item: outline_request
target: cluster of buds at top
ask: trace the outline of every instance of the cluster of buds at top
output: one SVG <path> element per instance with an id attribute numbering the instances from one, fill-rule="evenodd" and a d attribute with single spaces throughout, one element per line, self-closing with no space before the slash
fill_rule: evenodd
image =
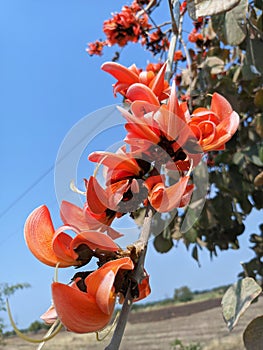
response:
<path id="1" fill-rule="evenodd" d="M 133 42 L 135 43 L 139 41 L 143 35 L 145 36 L 147 32 L 151 27 L 149 21 L 148 16 L 146 12 L 142 11 L 143 6 L 148 4 L 149 1 L 144 1 L 134 0 L 130 6 L 123 6 L 121 12 L 113 14 L 111 18 L 104 21 L 103 26 L 103 31 L 106 37 L 105 41 L 98 40 L 94 42 L 88 44 L 87 52 L 91 55 L 101 55 L 104 46 L 111 46 L 116 44 L 121 47 L 125 46 L 129 42 Z"/>

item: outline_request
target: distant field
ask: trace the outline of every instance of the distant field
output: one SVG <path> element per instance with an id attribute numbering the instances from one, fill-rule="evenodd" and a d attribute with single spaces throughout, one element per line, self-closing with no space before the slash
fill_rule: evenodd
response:
<path id="1" fill-rule="evenodd" d="M 147 311 L 137 311 L 132 314 L 128 323 L 123 341 L 121 346 L 121 350 L 128 350 L 132 349 L 141 350 L 174 350 L 172 344 L 176 339 L 180 339 L 184 344 L 195 343 L 200 343 L 202 346 L 202 350 L 243 350 L 242 333 L 248 323 L 255 317 L 263 314 L 263 297 L 258 302 L 252 305 L 241 318 L 237 326 L 232 333 L 229 333 L 223 320 L 221 313 L 220 299 L 212 299 L 206 302 L 190 303 L 175 307 L 170 306 Z M 51 341 L 45 345 L 44 349 L 51 350 L 102 350 L 109 343 L 109 338 L 102 342 L 97 342 L 94 334 L 77 335 L 63 331 Z M 11 337 L 6 340 L 6 346 L 0 347 L 1 350 L 28 350 L 37 349 L 36 345 L 29 344 L 16 337 Z M 40 337 L 41 333 L 35 336 Z"/>

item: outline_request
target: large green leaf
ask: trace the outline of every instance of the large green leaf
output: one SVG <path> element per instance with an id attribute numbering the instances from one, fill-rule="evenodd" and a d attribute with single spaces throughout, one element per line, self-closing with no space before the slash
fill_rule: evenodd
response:
<path id="1" fill-rule="evenodd" d="M 248 0 L 241 0 L 238 5 L 231 10 L 225 13 L 213 16 L 212 19 L 212 25 L 214 30 L 222 42 L 227 45 L 227 44 L 235 46 L 240 44 L 244 40 L 246 36 L 246 30 L 245 26 L 246 16 L 248 5 Z"/>
<path id="2" fill-rule="evenodd" d="M 230 331 L 233 329 L 237 323 L 241 315 L 244 313 L 251 303 L 262 291 L 261 287 L 257 284 L 253 278 L 247 277 L 240 280 L 229 288 L 224 295 L 222 299 L 222 310 L 224 319 Z"/>
<path id="3" fill-rule="evenodd" d="M 251 350 L 262 349 L 263 347 L 263 316 L 259 316 L 250 322 L 245 331 L 243 335 L 243 338 L 244 344 L 247 350 Z"/>
<path id="4" fill-rule="evenodd" d="M 187 7 L 190 17 L 195 21 L 198 17 L 215 15 L 223 12 L 228 11 L 236 6 L 240 1 L 241 0 L 212 0 L 214 1 L 208 0 L 187 0 Z"/>

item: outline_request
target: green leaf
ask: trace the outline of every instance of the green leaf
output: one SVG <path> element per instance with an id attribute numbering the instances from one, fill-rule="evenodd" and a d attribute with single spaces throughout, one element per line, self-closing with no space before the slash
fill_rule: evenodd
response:
<path id="1" fill-rule="evenodd" d="M 245 157 L 243 153 L 240 152 L 236 152 L 233 156 L 232 160 L 235 165 L 239 165 L 239 166 L 243 165 L 245 161 Z"/>
<path id="2" fill-rule="evenodd" d="M 244 344 L 247 350 L 249 350 L 262 349 L 263 339 L 263 316 L 259 316 L 250 322 L 245 331 L 243 335 L 243 338 Z"/>
<path id="3" fill-rule="evenodd" d="M 156 236 L 153 243 L 155 248 L 157 252 L 161 253 L 165 253 L 169 251 L 173 246 L 173 242 L 172 239 L 167 239 L 162 236 L 162 234 L 158 234 L 160 235 Z"/>
<path id="4" fill-rule="evenodd" d="M 253 278 L 247 277 L 240 280 L 229 288 L 224 295 L 222 299 L 222 310 L 224 319 L 227 324 L 228 328 L 230 331 L 234 328 L 242 314 L 244 313 L 251 303 L 262 291 L 261 287 L 257 284 Z"/>
<path id="5" fill-rule="evenodd" d="M 198 17 L 215 15 L 223 12 L 228 11 L 236 6 L 240 1 L 241 0 L 223 0 L 219 1 L 203 0 L 187 0 L 187 7 L 189 15 L 195 21 Z"/>
<path id="6" fill-rule="evenodd" d="M 248 0 L 241 0 L 233 9 L 225 13 L 218 15 L 212 16 L 212 25 L 214 30 L 222 42 L 227 45 L 227 44 L 235 46 L 240 44 L 244 40 L 246 36 L 245 23 L 248 4 Z"/>
<path id="7" fill-rule="evenodd" d="M 197 245 L 195 245 L 192 251 L 192 256 L 197 262 L 200 267 L 199 257 Z"/>

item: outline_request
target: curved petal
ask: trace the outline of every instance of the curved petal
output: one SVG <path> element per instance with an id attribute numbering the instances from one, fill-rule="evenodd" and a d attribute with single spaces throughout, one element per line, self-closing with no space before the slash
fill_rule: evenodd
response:
<path id="1" fill-rule="evenodd" d="M 111 299 L 110 304 L 111 313 L 107 314 L 103 313 L 92 296 L 77 289 L 61 283 L 56 282 L 52 284 L 52 296 L 54 304 L 58 317 L 64 326 L 70 331 L 80 333 L 96 332 L 104 328 L 110 321 L 113 310 L 114 309 L 115 299 Z"/>
<path id="2" fill-rule="evenodd" d="M 139 73 L 139 82 L 148 86 L 153 79 L 154 79 L 155 75 L 153 71 L 143 71 Z"/>
<path id="3" fill-rule="evenodd" d="M 47 265 L 54 267 L 59 261 L 58 257 L 55 254 L 52 247 L 52 240 L 55 232 L 51 218 L 50 213 L 48 209 L 44 204 L 34 210 L 28 217 L 25 223 L 24 232 L 24 236 L 28 247 L 35 257 L 42 262 Z M 71 264 L 61 263 L 60 267 L 72 266 Z"/>
<path id="4" fill-rule="evenodd" d="M 233 111 L 231 104 L 221 95 L 217 93 L 214 93 L 212 96 L 211 106 L 211 110 L 222 120 L 230 116 L 230 115 Z"/>
<path id="5" fill-rule="evenodd" d="M 167 63 L 164 63 L 159 71 L 155 77 L 152 81 L 149 87 L 150 87 L 153 92 L 156 96 L 160 96 L 162 93 L 164 89 L 164 84 L 165 78 L 164 80 L 166 69 Z"/>
<path id="6" fill-rule="evenodd" d="M 111 311 L 111 303 L 112 303 L 111 299 L 114 292 L 114 288 L 113 286 L 116 275 L 120 269 L 131 270 L 135 267 L 134 266 L 132 261 L 129 257 L 126 257 L 115 260 L 112 260 L 103 265 L 103 266 L 89 275 L 85 280 L 85 285 L 86 283 L 88 293 L 93 296 L 96 300 L 97 304 L 104 313 L 109 314 Z"/>
<path id="7" fill-rule="evenodd" d="M 101 187 L 96 179 L 92 176 L 91 175 L 87 188 L 87 201 L 88 205 L 92 212 L 96 213 L 97 214 L 104 212 L 107 208 L 107 198 L 105 190 Z"/>
<path id="8" fill-rule="evenodd" d="M 87 221 L 83 212 L 82 208 L 79 207 L 67 201 L 62 201 L 60 209 L 60 214 L 61 218 L 65 225 L 69 225 L 79 230 L 89 230 L 89 225 Z"/>
<path id="9" fill-rule="evenodd" d="M 132 84 L 128 89 L 126 93 L 126 98 L 132 102 L 136 100 L 140 100 L 148 102 L 151 104 L 158 106 L 160 106 L 159 100 L 158 99 L 151 89 L 145 85 L 140 83 L 134 83 L 136 84 Z"/>
<path id="10" fill-rule="evenodd" d="M 178 207 L 183 207 L 187 205 L 188 205 L 188 204 L 190 200 L 194 189 L 194 185 L 192 184 L 188 185 L 187 185 L 184 193 L 181 199 L 180 203 Z"/>
<path id="11" fill-rule="evenodd" d="M 90 249 L 94 250 L 98 248 L 99 249 L 103 250 L 112 251 L 114 252 L 119 250 L 119 246 L 116 244 L 114 242 L 110 237 L 100 232 L 96 231 L 83 231 L 85 232 L 81 232 L 75 237 L 74 238 L 71 243 L 71 249 L 73 249 L 77 248 L 80 244 L 84 244 L 88 246 Z"/>
<path id="12" fill-rule="evenodd" d="M 148 197 L 151 204 L 158 212 L 168 212 L 180 206 L 181 201 L 185 191 L 189 178 L 189 176 L 185 176 L 180 178 L 178 182 L 171 186 L 166 188 L 163 183 L 158 184 L 153 188 Z"/>
<path id="13" fill-rule="evenodd" d="M 216 133 L 213 142 L 207 145 L 203 146 L 202 147 L 204 151 L 219 150 L 224 149 L 224 146 L 227 141 L 229 141 L 236 131 L 239 125 L 239 115 L 235 112 L 233 111 L 229 117 L 224 119 L 216 128 Z"/>
<path id="14" fill-rule="evenodd" d="M 125 96 L 125 92 L 128 88 L 130 85 L 130 84 L 119 82 L 118 82 L 113 85 L 113 91 L 115 98 L 117 95 L 117 93 L 119 93 Z"/>
<path id="15" fill-rule="evenodd" d="M 129 139 L 134 138 L 140 138 L 149 140 L 154 143 L 158 143 L 160 140 L 159 135 L 160 131 L 158 130 L 153 130 L 154 128 L 154 124 L 153 126 L 154 120 L 151 118 L 142 118 L 134 114 L 131 114 L 124 109 L 120 107 L 118 108 L 128 122 L 125 126 L 125 127 L 129 133 Z M 136 105 L 134 105 L 135 107 L 136 109 Z"/>
<path id="16" fill-rule="evenodd" d="M 199 129 L 201 132 L 201 137 L 200 144 L 201 146 L 212 143 L 213 139 L 214 140 L 216 132 L 216 126 L 213 122 L 207 121 L 203 121 L 198 124 Z"/>
<path id="17" fill-rule="evenodd" d="M 153 105 L 147 102 L 143 101 L 135 101 L 131 104 L 130 109 L 131 109 L 133 114 L 137 117 L 142 118 L 147 114 L 151 112 L 155 112 L 161 107 L 158 105 Z"/>
<path id="18" fill-rule="evenodd" d="M 99 162 L 106 166 L 110 169 L 116 170 L 120 169 L 125 170 L 131 173 L 132 174 L 138 174 L 140 170 L 140 168 L 137 163 L 134 159 L 128 157 L 128 154 L 124 153 L 124 154 L 113 153 L 109 152 L 94 152 L 89 155 L 88 159 L 93 162 Z"/>
<path id="19" fill-rule="evenodd" d="M 57 319 L 57 313 L 54 307 L 54 305 L 51 305 L 47 311 L 43 313 L 40 317 L 45 323 L 49 325 L 54 323 Z"/>
<path id="20" fill-rule="evenodd" d="M 110 74 L 119 81 L 124 82 L 128 84 L 133 84 L 139 81 L 138 76 L 130 69 L 129 69 L 122 65 L 116 62 L 105 62 L 101 67 L 102 70 L 109 73 Z"/>
<path id="21" fill-rule="evenodd" d="M 67 230 L 71 230 L 75 231 L 74 227 L 68 226 L 63 226 L 61 227 L 55 231 L 52 242 L 52 247 L 54 252 L 60 261 L 63 262 L 67 263 L 73 266 L 76 266 L 81 265 L 81 261 L 77 261 L 78 257 L 78 256 L 71 248 L 72 237 L 62 231 Z"/>
<path id="22" fill-rule="evenodd" d="M 138 298 L 134 299 L 133 302 L 136 302 L 145 298 L 151 293 L 151 289 L 149 283 L 149 275 L 147 275 L 142 281 L 139 285 L 138 283 L 139 294 Z"/>

